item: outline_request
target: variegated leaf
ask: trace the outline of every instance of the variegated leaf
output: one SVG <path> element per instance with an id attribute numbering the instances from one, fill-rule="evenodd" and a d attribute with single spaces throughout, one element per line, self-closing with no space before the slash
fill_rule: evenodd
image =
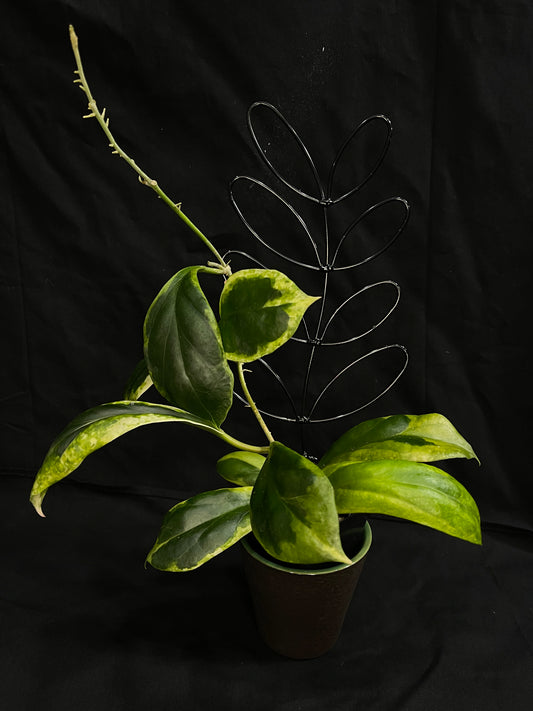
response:
<path id="1" fill-rule="evenodd" d="M 265 457 L 256 453 L 241 451 L 236 451 L 228 454 L 219 459 L 216 466 L 218 473 L 225 479 L 230 482 L 243 486 L 253 485 L 265 461 Z"/>
<path id="2" fill-rule="evenodd" d="M 171 406 L 140 402 L 119 401 L 101 405 L 83 412 L 73 420 L 69 424 L 53 442 L 37 475 L 32 488 L 30 499 L 39 514 L 42 515 L 42 501 L 49 487 L 67 476 L 77 468 L 88 455 L 129 431 L 144 425 L 163 422 L 182 422 L 203 429 L 224 439 L 228 437 L 224 432 L 210 423 L 192 414 Z"/>
<path id="3" fill-rule="evenodd" d="M 367 461 L 329 466 L 329 479 L 334 489 L 337 508 L 340 513 L 386 514 L 409 520 L 477 544 L 481 543 L 480 518 L 476 503 L 462 484 L 445 472 L 428 464 L 398 460 L 384 461 Z"/>
<path id="4" fill-rule="evenodd" d="M 250 532 L 250 497 L 253 487 L 239 487 L 205 492 L 177 504 L 166 514 L 158 537 L 147 557 L 147 562 L 157 569 L 173 572 L 179 572 L 195 569 L 232 545 Z"/>
<path id="5" fill-rule="evenodd" d="M 308 296 L 302 291 L 285 275 L 275 270 L 259 269 L 249 269 L 236 272 L 226 282 L 220 298 L 220 320 L 219 325 L 225 352 L 229 361 L 248 362 L 256 360 L 274 351 L 282 345 L 295 333 L 306 310 L 318 297 Z"/>
<path id="6" fill-rule="evenodd" d="M 477 458 L 470 444 L 463 438 L 446 418 L 439 414 L 426 414 L 421 416 L 407 415 L 396 415 L 374 419 L 359 424 L 349 430 L 336 441 L 320 461 L 319 466 L 325 468 L 338 463 L 347 463 L 353 461 L 380 460 L 401 460 L 425 462 L 436 461 L 452 458 Z"/>
<path id="7" fill-rule="evenodd" d="M 232 404 L 233 390 L 233 375 L 226 359 L 216 319 L 198 281 L 198 274 L 204 268 L 195 266 L 183 269 L 171 278 L 161 290 L 148 311 L 144 325 L 144 356 L 153 382 L 158 390 L 169 402 L 219 426 L 224 420 Z"/>
<path id="8" fill-rule="evenodd" d="M 267 459 L 258 476 L 251 499 L 251 512 L 253 533 L 259 542 L 269 554 L 282 561 L 298 564 L 311 564 L 335 561 L 345 563 L 351 562 L 342 549 L 333 487 L 326 476 L 315 464 L 296 452 L 277 442 L 273 442 Z"/>
<path id="9" fill-rule="evenodd" d="M 137 401 L 152 385 L 152 381 L 145 361 L 143 358 L 136 366 L 127 383 L 124 394 L 124 400 Z"/>

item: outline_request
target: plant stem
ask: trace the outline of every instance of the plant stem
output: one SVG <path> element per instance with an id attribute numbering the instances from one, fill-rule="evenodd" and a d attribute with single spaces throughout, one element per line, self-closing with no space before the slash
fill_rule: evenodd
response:
<path id="1" fill-rule="evenodd" d="M 119 146 L 109 128 L 109 118 L 105 117 L 106 108 L 99 110 L 92 94 L 84 73 L 81 57 L 79 52 L 78 39 L 73 26 L 69 25 L 70 39 L 77 67 L 76 73 L 79 77 L 74 80 L 87 95 L 89 113 L 82 118 L 95 118 L 107 137 L 113 153 L 120 156 L 137 174 L 141 183 L 153 189 L 156 193 L 170 208 L 205 244 L 215 257 L 222 268 L 222 274 L 231 275 L 231 269 L 211 242 L 201 231 L 181 210 L 181 203 L 176 203 L 169 198 L 154 179 L 150 178 L 124 150 Z"/>
<path id="2" fill-rule="evenodd" d="M 261 454 L 268 454 L 269 450 L 269 446 L 261 446 L 251 445 L 243 442 L 233 437 L 224 431 L 220 430 L 219 437 L 225 441 L 228 444 L 240 450 Z"/>
<path id="3" fill-rule="evenodd" d="M 243 364 L 239 361 L 237 364 L 240 383 L 246 399 L 262 429 L 266 435 L 269 442 L 273 442 L 274 439 L 263 418 L 251 396 L 244 378 Z"/>

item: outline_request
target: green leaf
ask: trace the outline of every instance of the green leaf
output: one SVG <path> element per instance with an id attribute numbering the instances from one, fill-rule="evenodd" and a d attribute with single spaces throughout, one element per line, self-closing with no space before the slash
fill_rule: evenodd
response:
<path id="1" fill-rule="evenodd" d="M 477 458 L 470 444 L 463 438 L 446 418 L 439 414 L 427 414 L 419 416 L 407 415 L 396 415 L 374 419 L 358 424 L 343 435 L 336 441 L 320 461 L 319 466 L 325 468 L 337 463 L 353 461 L 402 459 L 401 460 L 425 462 L 442 460 L 450 458 Z"/>
<path id="2" fill-rule="evenodd" d="M 251 362 L 274 351 L 282 345 L 294 334 L 307 308 L 320 297 L 307 296 L 286 276 L 277 270 L 257 269 L 249 269 L 236 272 L 226 282 L 220 298 L 220 320 L 219 325 L 225 351 L 228 359 L 240 362 Z"/>
<path id="3" fill-rule="evenodd" d="M 147 368 L 146 362 L 143 358 L 136 366 L 127 383 L 124 394 L 124 400 L 137 401 L 152 385 L 152 381 Z"/>
<path id="4" fill-rule="evenodd" d="M 466 489 L 450 475 L 435 467 L 425 464 L 399 460 L 385 461 L 369 461 L 344 464 L 331 468 L 329 478 L 334 489 L 337 508 L 340 513 L 386 514 L 406 519 L 474 543 L 481 543 L 480 519 L 476 503 Z"/>
<path id="5" fill-rule="evenodd" d="M 227 440 L 228 436 L 221 430 L 215 427 L 211 423 L 180 409 L 169 406 L 141 402 L 117 401 L 87 410 L 72 420 L 52 444 L 37 475 L 29 498 L 37 511 L 42 515 L 42 501 L 49 487 L 74 471 L 88 455 L 129 431 L 144 425 L 163 422 L 182 422 L 205 430 Z"/>
<path id="6" fill-rule="evenodd" d="M 187 267 L 174 275 L 161 290 L 148 311 L 144 325 L 144 354 L 153 383 L 161 394 L 170 402 L 218 426 L 223 422 L 232 404 L 233 390 L 233 375 L 225 357 L 221 339 L 215 317 L 198 281 L 198 273 L 203 267 Z"/>
<path id="7" fill-rule="evenodd" d="M 243 486 L 253 485 L 265 461 L 265 457 L 257 453 L 239 451 L 235 451 L 228 454 L 218 460 L 216 467 L 219 474 L 228 481 Z"/>
<path id="8" fill-rule="evenodd" d="M 251 500 L 251 516 L 253 533 L 265 550 L 279 560 L 299 564 L 311 564 L 333 561 L 344 563 L 351 562 L 342 549 L 340 538 L 338 517 L 335 505 L 334 492 L 330 482 L 320 469 L 309 460 L 278 442 L 272 442 L 270 453 L 256 481 Z"/>
<path id="9" fill-rule="evenodd" d="M 241 487 L 205 492 L 177 504 L 165 516 L 160 532 L 154 545 L 147 556 L 147 562 L 157 569 L 174 572 L 187 571 L 198 567 L 229 547 L 250 532 L 250 497 L 253 487 Z"/>

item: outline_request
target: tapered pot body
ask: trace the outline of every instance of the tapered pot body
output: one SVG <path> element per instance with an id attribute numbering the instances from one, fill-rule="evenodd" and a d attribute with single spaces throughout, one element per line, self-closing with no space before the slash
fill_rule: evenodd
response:
<path id="1" fill-rule="evenodd" d="M 318 657 L 330 650 L 338 639 L 372 539 L 370 526 L 367 521 L 364 526 L 347 530 L 342 536 L 344 549 L 352 560 L 352 564 L 313 568 L 291 567 L 269 558 L 261 550 L 254 538 L 250 536 L 243 540 L 244 564 L 253 602 L 259 632 L 268 646 L 279 654 L 296 659 L 305 659 Z"/>

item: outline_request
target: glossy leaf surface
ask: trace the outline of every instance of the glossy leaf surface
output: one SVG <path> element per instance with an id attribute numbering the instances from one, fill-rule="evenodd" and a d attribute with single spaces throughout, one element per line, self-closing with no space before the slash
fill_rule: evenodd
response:
<path id="1" fill-rule="evenodd" d="M 126 385 L 124 393 L 124 400 L 128 400 L 137 401 L 152 385 L 152 381 L 145 361 L 143 358 L 136 366 L 129 379 Z"/>
<path id="2" fill-rule="evenodd" d="M 371 513 L 391 515 L 412 521 L 474 543 L 481 543 L 480 521 L 478 509 L 472 497 L 460 483 L 444 471 L 426 464 L 399 460 L 358 462 L 331 467 L 329 479 L 335 491 L 335 499 L 339 513 Z"/>
<path id="3" fill-rule="evenodd" d="M 240 451 L 236 451 L 228 454 L 218 460 L 216 467 L 219 474 L 228 481 L 243 486 L 253 486 L 262 467 L 265 461 L 265 457 L 256 453 Z"/>
<path id="4" fill-rule="evenodd" d="M 251 500 L 252 532 L 266 551 L 279 560 L 299 564 L 311 564 L 332 561 L 350 563 L 341 546 L 338 517 L 335 505 L 334 491 L 329 480 L 315 464 L 282 444 L 275 442 L 271 444 L 270 453 L 256 481 Z"/>
<path id="5" fill-rule="evenodd" d="M 425 462 L 436 461 L 452 458 L 477 458 L 470 445 L 444 416 L 436 414 L 416 415 L 396 415 L 374 419 L 359 424 L 349 430 L 336 441 L 318 464 L 323 468 L 339 462 L 374 460 L 401 460 Z"/>
<path id="6" fill-rule="evenodd" d="M 233 376 L 225 357 L 216 319 L 198 281 L 198 273 L 203 267 L 188 267 L 175 274 L 161 290 L 148 311 L 144 325 L 144 349 L 146 362 L 153 382 L 160 393 L 171 403 L 217 425 L 223 422 L 232 403 L 233 391 Z"/>
<path id="7" fill-rule="evenodd" d="M 182 422 L 205 430 L 224 438 L 224 433 L 209 422 L 182 410 L 170 406 L 139 402 L 121 401 L 102 405 L 83 412 L 73 420 L 68 425 L 52 444 L 36 477 L 30 498 L 37 511 L 42 515 L 41 504 L 48 488 L 74 471 L 88 455 L 129 431 L 144 425 L 163 422 Z"/>
<path id="8" fill-rule="evenodd" d="M 205 492 L 177 504 L 166 515 L 156 542 L 147 557 L 147 562 L 157 569 L 173 572 L 187 571 L 198 567 L 229 547 L 251 531 L 249 501 L 252 487 L 241 487 Z"/>
<path id="9" fill-rule="evenodd" d="M 228 359 L 240 362 L 251 362 L 274 351 L 282 345 L 295 333 L 306 310 L 318 297 L 307 296 L 293 281 L 277 270 L 255 269 L 248 269 L 236 272 L 227 281 L 222 292 L 220 302 L 220 319 L 219 326 L 225 351 Z"/>

